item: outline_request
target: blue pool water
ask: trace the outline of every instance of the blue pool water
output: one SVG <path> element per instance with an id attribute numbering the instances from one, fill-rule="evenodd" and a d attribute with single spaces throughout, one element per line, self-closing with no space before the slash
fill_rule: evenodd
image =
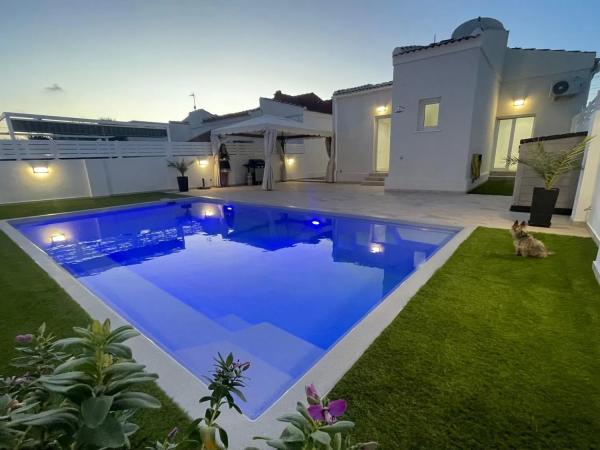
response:
<path id="1" fill-rule="evenodd" d="M 252 361 L 243 412 L 250 418 L 257 418 L 376 305 L 457 232 L 451 229 L 410 225 L 259 206 L 199 201 L 165 203 L 101 212 L 76 214 L 19 221 L 12 224 L 107 304 L 197 376 L 209 374 L 215 354 L 233 352 L 239 359 Z"/>

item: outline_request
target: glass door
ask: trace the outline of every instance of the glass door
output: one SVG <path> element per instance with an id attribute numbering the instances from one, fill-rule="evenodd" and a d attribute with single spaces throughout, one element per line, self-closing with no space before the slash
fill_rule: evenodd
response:
<path id="1" fill-rule="evenodd" d="M 376 118 L 376 130 L 375 151 L 376 155 L 375 160 L 375 170 L 378 172 L 388 172 L 389 170 L 390 147 L 391 131 L 391 118 L 389 117 Z"/>
<path id="2" fill-rule="evenodd" d="M 509 165 L 507 159 L 513 156 L 518 156 L 520 141 L 523 139 L 531 138 L 533 134 L 534 116 L 528 116 L 522 117 L 498 120 L 496 131 L 496 137 L 494 163 L 494 169 L 499 170 L 507 170 L 516 171 L 516 165 Z"/>

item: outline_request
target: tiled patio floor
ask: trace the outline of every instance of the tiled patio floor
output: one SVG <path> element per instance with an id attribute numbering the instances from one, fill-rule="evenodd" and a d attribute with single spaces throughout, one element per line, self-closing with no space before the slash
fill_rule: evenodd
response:
<path id="1" fill-rule="evenodd" d="M 430 192 L 384 192 L 383 188 L 350 184 L 331 184 L 315 182 L 288 182 L 275 184 L 275 190 L 267 192 L 257 187 L 242 186 L 223 188 L 215 188 L 204 191 L 192 189 L 189 194 L 229 200 L 271 205 L 288 206 L 331 212 L 338 212 L 435 224 L 456 225 L 473 225 L 508 229 L 514 220 L 527 220 L 528 214 L 509 211 L 511 197 L 499 196 Z M 569 216 L 554 216 L 552 227 L 548 229 L 531 227 L 532 231 L 583 236 L 590 235 L 584 224 L 571 224 Z"/>

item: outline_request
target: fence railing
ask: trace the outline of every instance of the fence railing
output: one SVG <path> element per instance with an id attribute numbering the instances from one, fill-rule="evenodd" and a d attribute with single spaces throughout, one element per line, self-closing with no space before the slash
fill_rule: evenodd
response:
<path id="1" fill-rule="evenodd" d="M 145 157 L 164 157 L 168 158 L 181 157 L 199 157 L 212 155 L 211 144 L 207 142 L 127 141 L 88 141 L 66 140 L 0 140 L 0 160 L 37 160 L 60 159 L 122 158 Z M 226 143 L 227 150 L 229 155 L 251 158 L 261 158 L 264 153 L 262 141 L 243 143 Z M 286 154 L 304 154 L 304 144 L 288 143 L 286 147 Z"/>
<path id="2" fill-rule="evenodd" d="M 151 157 L 182 157 L 186 156 L 195 157 L 212 155 L 210 143 L 196 142 L 110 141 L 43 140 L 0 140 L 0 160 L 25 160 L 58 159 L 114 158 Z"/>

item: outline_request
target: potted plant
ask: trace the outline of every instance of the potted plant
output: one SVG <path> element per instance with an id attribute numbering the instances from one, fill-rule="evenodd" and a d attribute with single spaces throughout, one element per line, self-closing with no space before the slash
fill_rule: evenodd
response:
<path id="1" fill-rule="evenodd" d="M 530 167 L 539 175 L 544 179 L 544 187 L 534 187 L 530 215 L 529 224 L 533 226 L 550 227 L 552 217 L 559 193 L 559 189 L 554 186 L 558 179 L 564 174 L 580 167 L 581 162 L 580 158 L 585 151 L 586 145 L 594 137 L 586 137 L 572 147 L 564 151 L 556 153 L 547 152 L 541 142 L 525 157 L 514 157 L 507 159 L 511 165 L 521 163 Z"/>
<path id="2" fill-rule="evenodd" d="M 184 159 L 178 161 L 168 161 L 168 167 L 174 168 L 181 174 L 177 178 L 178 186 L 180 192 L 187 192 L 189 189 L 188 178 L 185 174 L 189 169 L 193 163 L 193 161 L 188 162 Z"/>

